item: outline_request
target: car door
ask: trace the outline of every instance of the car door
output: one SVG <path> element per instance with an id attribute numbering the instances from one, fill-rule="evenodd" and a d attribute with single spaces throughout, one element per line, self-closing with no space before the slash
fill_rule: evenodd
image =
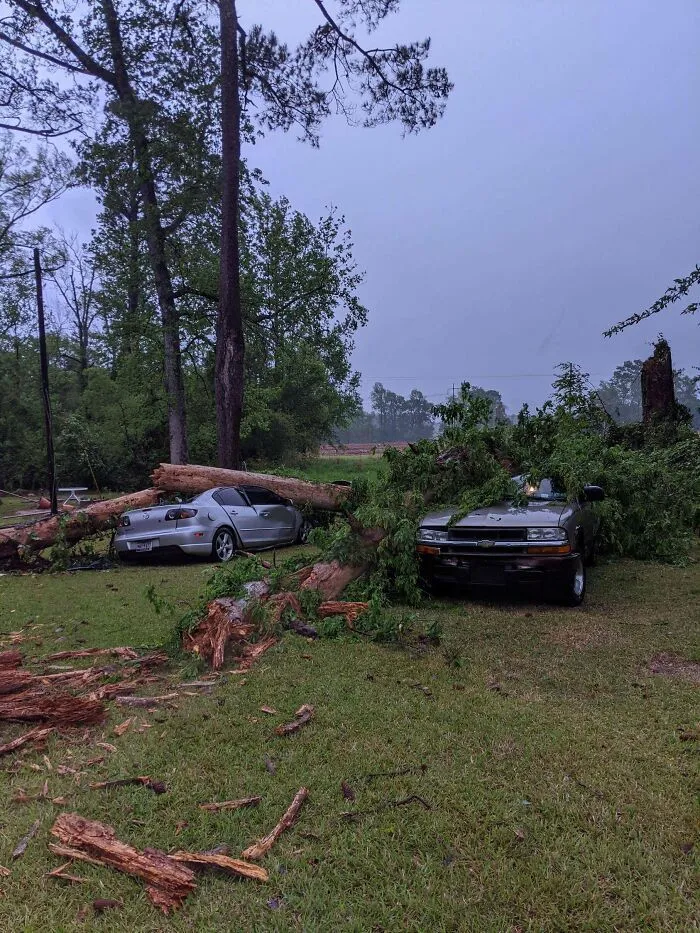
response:
<path id="1" fill-rule="evenodd" d="M 295 513 L 293 507 L 285 500 L 276 494 L 262 487 L 252 486 L 246 486 L 241 488 L 257 513 L 260 523 L 261 543 L 271 545 L 288 543 L 294 539 L 295 525 Z"/>
<path id="2" fill-rule="evenodd" d="M 222 487 L 213 494 L 213 498 L 218 502 L 230 522 L 235 529 L 244 548 L 253 548 L 265 544 L 260 520 L 256 510 L 244 497 L 236 487 Z"/>

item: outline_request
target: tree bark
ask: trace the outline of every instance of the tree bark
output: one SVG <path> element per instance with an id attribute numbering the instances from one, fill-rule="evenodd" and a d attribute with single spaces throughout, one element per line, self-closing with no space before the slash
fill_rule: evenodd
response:
<path id="1" fill-rule="evenodd" d="M 240 123 L 238 25 L 235 0 L 222 0 L 219 4 L 221 37 L 222 149 L 222 198 L 219 303 L 216 332 L 215 390 L 219 466 L 234 469 L 239 467 L 241 462 L 240 433 L 243 403 L 245 349 L 241 301 L 239 240 L 238 242 L 241 149 Z"/>
<path id="2" fill-rule="evenodd" d="M 9 560 L 21 556 L 24 551 L 37 552 L 54 544 L 61 531 L 67 543 L 73 543 L 88 535 L 113 527 L 116 518 L 127 510 L 147 507 L 157 504 L 161 490 L 152 488 L 146 490 L 94 504 L 65 516 L 58 515 L 29 525 L 10 527 L 0 529 L 0 560 Z"/>
<path id="3" fill-rule="evenodd" d="M 318 509 L 333 511 L 341 511 L 352 491 L 349 487 L 330 484 L 315 483 L 295 478 L 193 465 L 183 465 L 161 464 L 151 473 L 154 485 L 166 492 L 180 492 L 194 495 L 217 486 L 258 485 L 271 490 L 284 497 L 292 499 L 299 506 L 311 506 Z"/>
<path id="4" fill-rule="evenodd" d="M 162 321 L 164 352 L 164 381 L 167 396 L 170 458 L 173 463 L 186 463 L 188 458 L 184 385 L 182 377 L 179 320 L 165 247 L 165 240 L 155 183 L 149 142 L 140 114 L 141 103 L 134 92 L 126 66 L 118 17 L 112 0 L 101 0 L 108 33 L 115 78 L 114 86 L 122 108 L 121 116 L 127 123 L 134 147 L 143 210 L 146 239 Z"/>
<path id="5" fill-rule="evenodd" d="M 654 354 L 643 363 L 641 373 L 641 384 L 643 419 L 645 424 L 660 420 L 670 422 L 676 419 L 676 406 L 671 353 L 668 343 L 662 338 L 655 344 Z"/>

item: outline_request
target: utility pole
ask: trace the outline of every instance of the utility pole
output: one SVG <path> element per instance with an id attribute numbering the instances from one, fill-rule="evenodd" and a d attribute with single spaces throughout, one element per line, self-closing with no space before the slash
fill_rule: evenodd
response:
<path id="1" fill-rule="evenodd" d="M 48 376 L 48 362 L 46 342 L 43 297 L 42 274 L 39 248 L 34 248 L 34 261 L 40 356 L 41 387 L 44 416 L 50 491 L 51 514 L 58 514 L 57 493 L 51 407 L 50 400 Z"/>

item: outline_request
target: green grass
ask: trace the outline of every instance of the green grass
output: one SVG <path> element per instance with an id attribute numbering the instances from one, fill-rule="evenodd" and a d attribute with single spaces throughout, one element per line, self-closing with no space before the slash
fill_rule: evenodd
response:
<path id="1" fill-rule="evenodd" d="M 153 728 L 115 738 L 111 727 L 127 715 L 112 711 L 108 725 L 88 738 L 50 740 L 46 760 L 36 751 L 0 761 L 0 863 L 11 868 L 11 877 L 0 879 L 0 928 L 10 930 L 286 930 L 325 931 L 692 930 L 698 920 L 693 870 L 697 850 L 684 852 L 697 837 L 697 742 L 679 740 L 678 730 L 692 728 L 699 718 L 696 686 L 650 675 L 645 664 L 657 650 L 699 659 L 700 575 L 698 564 L 678 569 L 621 561 L 594 570 L 586 607 L 571 611 L 532 603 L 449 600 L 427 604 L 417 612 L 420 622 L 442 626 L 442 643 L 438 647 L 385 646 L 349 639 L 313 643 L 289 634 L 244 678 L 229 676 L 210 697 L 183 697 L 175 710 L 141 715 Z M 144 592 L 151 583 L 174 602 L 176 613 L 198 599 L 209 567 L 184 563 L 70 575 L 0 576 L 0 631 L 40 623 L 41 645 L 28 642 L 24 650 L 36 657 L 62 648 L 155 642 L 167 635 L 173 619 L 156 613 Z M 302 784 L 311 791 L 297 827 L 283 837 L 264 861 L 272 877 L 266 886 L 204 876 L 183 910 L 167 921 L 147 902 L 142 884 L 105 868 L 73 865 L 86 884 L 70 886 L 44 876 L 60 862 L 47 851 L 48 830 L 59 807 L 44 801 L 20 806 L 9 801 L 19 787 L 35 794 L 48 779 L 50 794 L 69 796 L 68 809 L 113 825 L 120 837 L 140 847 L 204 849 L 225 841 L 236 853 L 271 828 Z M 145 773 L 166 781 L 169 792 L 159 797 L 140 787 L 91 792 L 88 781 Z M 271 731 L 304 702 L 316 705 L 316 719 L 298 735 L 282 740 Z M 93 744 L 103 738 L 119 747 L 77 783 L 56 773 L 59 763 L 76 768 L 101 751 Z M 217 815 L 198 810 L 198 803 L 261 793 L 259 808 Z M 83 924 L 75 920 L 80 908 L 99 897 L 118 898 L 125 906 Z M 37 817 L 42 827 L 23 858 L 11 864 L 10 851 Z M 386 804 L 416 794 L 432 806 Z M 347 779 L 357 795 L 354 803 L 342 799 L 340 782 Z M 354 823 L 342 819 L 345 810 L 368 811 Z M 408 769 L 409 774 L 372 779 L 367 775 Z M 273 776 L 263 766 L 266 754 L 278 764 Z M 274 718 L 259 711 L 263 704 L 280 711 Z M 22 730 L 5 727 L 7 738 Z"/>

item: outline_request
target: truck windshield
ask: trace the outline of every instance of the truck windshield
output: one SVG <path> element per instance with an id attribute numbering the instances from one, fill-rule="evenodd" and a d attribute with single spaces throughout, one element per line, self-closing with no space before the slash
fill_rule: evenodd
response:
<path id="1" fill-rule="evenodd" d="M 565 493 L 554 480 L 547 478 L 541 480 L 538 485 L 533 485 L 527 482 L 525 476 L 516 476 L 513 479 L 524 491 L 528 499 L 536 501 L 565 501 L 567 497 Z"/>

